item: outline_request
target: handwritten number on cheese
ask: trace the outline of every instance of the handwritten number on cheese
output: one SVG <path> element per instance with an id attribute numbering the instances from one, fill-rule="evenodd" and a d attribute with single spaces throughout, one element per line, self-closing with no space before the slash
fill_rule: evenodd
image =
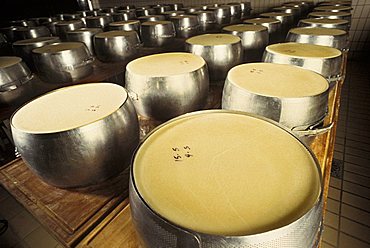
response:
<path id="1" fill-rule="evenodd" d="M 184 146 L 176 147 L 172 147 L 173 157 L 175 162 L 181 162 L 187 160 L 185 159 L 189 159 L 194 156 L 191 152 L 191 150 L 190 146 L 186 145 Z"/>
<path id="2" fill-rule="evenodd" d="M 256 69 L 254 68 L 250 70 L 250 73 L 254 73 L 261 74 L 263 73 L 263 70 L 259 69 Z"/>
<path id="3" fill-rule="evenodd" d="M 101 105 L 91 105 L 85 110 L 91 112 L 95 112 L 99 110 L 100 106 Z"/>
<path id="4" fill-rule="evenodd" d="M 182 161 L 182 157 L 181 156 L 177 154 L 178 155 L 173 156 L 176 162 L 177 161 Z"/>

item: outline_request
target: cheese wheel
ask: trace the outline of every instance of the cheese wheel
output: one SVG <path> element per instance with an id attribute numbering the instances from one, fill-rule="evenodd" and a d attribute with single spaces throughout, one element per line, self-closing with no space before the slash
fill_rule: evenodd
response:
<path id="1" fill-rule="evenodd" d="M 293 15 L 289 13 L 277 12 L 266 12 L 268 13 L 263 13 L 259 16 L 268 17 L 288 17 L 293 16 Z"/>
<path id="2" fill-rule="evenodd" d="M 173 24 L 171 23 L 173 22 L 167 21 L 147 21 L 145 22 L 144 22 L 140 25 L 148 26 L 163 25 Z"/>
<path id="3" fill-rule="evenodd" d="M 325 36 L 339 36 L 346 35 L 347 33 L 346 31 L 338 29 L 321 28 L 317 28 L 313 27 L 314 28 L 294 28 L 289 31 L 289 32 L 297 34 L 306 35 Z"/>
<path id="4" fill-rule="evenodd" d="M 91 83 L 89 84 L 77 85 L 64 88 L 50 92 L 26 104 L 15 113 L 12 118 L 12 126 L 16 129 L 29 133 L 52 133 L 65 131 L 84 126 L 100 120 L 116 111 L 124 104 L 127 99 L 127 94 L 124 88 L 118 85 L 107 83 Z"/>
<path id="5" fill-rule="evenodd" d="M 274 124 L 255 117 L 232 112 L 216 111 L 218 112 L 204 112 L 173 120 L 159 128 L 146 139 L 138 150 L 133 163 L 133 175 L 136 188 L 141 196 L 151 209 L 164 218 L 182 227 L 204 233 L 218 235 L 246 235 L 264 232 L 284 226 L 298 219 L 314 206 L 320 194 L 320 175 L 313 158 L 304 146 L 296 138 Z"/>
<path id="6" fill-rule="evenodd" d="M 239 24 L 235 24 L 237 25 L 232 25 L 224 27 L 223 30 L 227 31 L 248 32 L 258 32 L 267 31 L 267 28 L 261 25 L 257 25 Z"/>
<path id="7" fill-rule="evenodd" d="M 102 32 L 95 35 L 95 38 L 111 38 L 125 36 L 135 36 L 137 35 L 136 31 L 129 31 L 118 30 L 114 31 Z"/>
<path id="8" fill-rule="evenodd" d="M 323 17 L 332 19 L 345 18 L 350 18 L 351 14 L 348 12 L 333 12 L 319 11 L 317 12 L 312 12 L 307 15 L 310 17 Z"/>
<path id="9" fill-rule="evenodd" d="M 57 37 L 38 37 L 36 38 L 21 40 L 14 42 L 13 45 L 33 45 L 40 42 L 40 43 L 51 42 L 55 41 L 55 42 L 59 41 L 59 38 Z"/>
<path id="10" fill-rule="evenodd" d="M 79 49 L 84 46 L 84 44 L 80 42 L 60 42 L 62 43 L 48 45 L 38 48 L 34 49 L 33 52 L 36 53 L 56 53 L 64 51 L 69 50 Z"/>
<path id="11" fill-rule="evenodd" d="M 266 51 L 273 54 L 282 54 L 289 57 L 302 58 L 326 58 L 324 59 L 331 58 L 341 57 L 341 52 L 337 49 L 329 47 L 317 45 L 297 43 L 293 42 L 289 42 L 287 43 L 283 43 L 270 45 L 266 47 Z"/>
<path id="12" fill-rule="evenodd" d="M 68 34 L 78 34 L 89 33 L 93 35 L 94 34 L 101 32 L 103 32 L 101 28 L 80 28 L 80 29 L 68 31 Z"/>
<path id="13" fill-rule="evenodd" d="M 248 23 L 259 24 L 277 24 L 281 23 L 280 21 L 274 18 L 252 18 L 254 19 L 250 19 L 244 20 L 244 23 Z"/>
<path id="14" fill-rule="evenodd" d="M 237 43 L 241 41 L 239 37 L 229 34 L 203 34 L 205 35 L 200 35 L 192 37 L 186 40 L 186 42 L 193 45 L 210 46 L 215 46 L 233 44 Z"/>
<path id="15" fill-rule="evenodd" d="M 64 21 L 60 21 L 55 25 L 60 26 L 67 26 L 73 24 L 80 24 L 84 23 L 80 20 L 66 20 Z M 90 18 L 89 16 L 88 18 Z"/>
<path id="16" fill-rule="evenodd" d="M 322 24 L 339 24 L 337 25 L 344 24 L 348 24 L 348 21 L 343 19 L 337 19 L 319 18 L 313 18 L 309 19 L 304 19 L 299 21 L 305 23 Z"/>
<path id="17" fill-rule="evenodd" d="M 15 56 L 10 57 L 6 57 L 0 56 L 0 69 L 12 66 L 21 62 L 23 60 L 19 57 L 13 57 Z"/>
<path id="18" fill-rule="evenodd" d="M 328 89 L 329 85 L 326 79 L 320 75 L 311 71 L 299 68 L 295 66 L 267 63 L 249 63 L 234 67 L 229 72 L 227 78 L 229 82 L 250 92 L 260 95 L 274 97 L 295 98 L 313 96 L 323 93 Z"/>
<path id="19" fill-rule="evenodd" d="M 118 26 L 134 24 L 140 24 L 140 21 L 136 20 L 126 20 L 128 21 L 123 21 L 113 22 L 108 25 L 112 26 Z"/>
<path id="20" fill-rule="evenodd" d="M 168 53 L 158 54 L 142 57 L 132 61 L 128 64 L 126 68 L 128 73 L 135 75 L 138 75 L 150 77 L 165 77 L 175 75 L 179 75 L 184 74 L 195 71 L 201 68 L 205 65 L 205 61 L 199 56 L 189 53 L 183 53 L 180 52 L 176 53 Z"/>
<path id="21" fill-rule="evenodd" d="M 352 9 L 352 7 L 348 6 L 321 6 L 314 8 L 314 11 L 325 11 L 332 12 L 347 11 L 351 11 Z"/>

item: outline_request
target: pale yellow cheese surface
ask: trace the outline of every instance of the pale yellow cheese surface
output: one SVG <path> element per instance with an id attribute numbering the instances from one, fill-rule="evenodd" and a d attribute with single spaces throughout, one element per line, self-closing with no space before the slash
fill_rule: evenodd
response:
<path id="1" fill-rule="evenodd" d="M 333 58 L 341 56 L 341 52 L 337 49 L 329 47 L 317 45 L 291 42 L 285 43 L 280 43 L 267 46 L 265 50 L 270 53 L 277 54 L 282 54 L 286 56 L 302 58 L 308 57 L 313 58 Z"/>
<path id="2" fill-rule="evenodd" d="M 146 21 L 148 22 L 144 22 L 140 25 L 148 26 L 163 25 L 168 25 L 173 23 L 170 21 Z"/>
<path id="3" fill-rule="evenodd" d="M 312 18 L 310 19 L 306 19 L 300 20 L 301 22 L 305 23 L 309 23 L 326 24 L 346 24 L 350 23 L 346 20 L 342 19 L 336 19 L 320 18 Z"/>
<path id="4" fill-rule="evenodd" d="M 119 26 L 129 24 L 138 24 L 141 22 L 137 20 L 126 20 L 128 21 L 123 21 L 113 22 L 108 25 L 113 26 Z"/>
<path id="5" fill-rule="evenodd" d="M 62 42 L 60 43 L 48 45 L 32 50 L 32 52 L 37 53 L 53 53 L 62 52 L 62 51 L 78 49 L 84 46 L 83 43 L 77 42 Z"/>
<path id="6" fill-rule="evenodd" d="M 343 30 L 337 29 L 322 28 L 310 27 L 305 27 L 303 28 L 296 28 L 290 29 L 290 31 L 289 32 L 297 34 L 305 35 L 330 36 L 337 36 L 346 35 L 347 32 Z"/>
<path id="7" fill-rule="evenodd" d="M 252 19 L 248 19 L 243 21 L 245 23 L 263 24 L 266 24 L 271 23 L 269 24 L 276 23 L 281 23 L 280 21 L 274 18 L 256 18 Z"/>
<path id="8" fill-rule="evenodd" d="M 239 37 L 229 34 L 224 34 L 218 33 L 216 34 L 205 34 L 192 37 L 186 40 L 186 44 L 187 43 L 194 45 L 211 46 L 225 45 L 237 43 L 241 41 Z"/>
<path id="9" fill-rule="evenodd" d="M 348 6 L 320 6 L 315 8 L 314 7 L 314 11 L 334 11 L 332 10 L 337 11 L 350 11 L 352 8 Z"/>
<path id="10" fill-rule="evenodd" d="M 96 33 L 103 32 L 101 28 L 80 28 L 80 29 L 68 31 L 67 33 L 83 33 L 87 32 Z"/>
<path id="11" fill-rule="evenodd" d="M 5 68 L 16 64 L 21 62 L 23 60 L 19 57 L 10 56 L 8 57 L 4 56 L 0 56 L 0 68 Z"/>
<path id="12" fill-rule="evenodd" d="M 13 116 L 11 122 L 13 127 L 24 132 L 31 133 L 52 133 L 64 131 L 84 126 L 97 121 L 111 114 L 120 108 L 124 104 L 127 99 L 127 94 L 123 87 L 109 83 L 90 83 L 62 88 L 44 95 L 28 103 L 19 109 Z"/>
<path id="13" fill-rule="evenodd" d="M 110 16 L 88 16 L 84 18 L 91 20 L 96 20 L 103 19 L 108 17 Z"/>
<path id="14" fill-rule="evenodd" d="M 132 61 L 128 64 L 126 68 L 127 72 L 132 74 L 139 75 L 155 77 L 162 77 L 174 75 L 178 75 L 187 73 L 195 71 L 199 69 L 205 65 L 205 60 L 201 57 L 190 53 L 176 52 L 174 53 L 166 53 L 151 55 L 139 58 Z"/>
<path id="15" fill-rule="evenodd" d="M 246 91 L 265 96 L 280 97 L 292 98 L 301 97 L 314 96 L 325 92 L 329 87 L 327 80 L 319 74 L 295 66 L 289 65 L 266 63 L 249 63 L 234 67 L 229 72 L 226 79 L 231 83 L 245 89 Z"/>
<path id="16" fill-rule="evenodd" d="M 82 21 L 80 20 L 70 20 L 68 21 L 60 21 L 56 23 L 56 26 L 66 26 L 72 24 L 82 24 Z M 89 18 L 91 17 L 87 17 L 85 18 Z"/>
<path id="17" fill-rule="evenodd" d="M 111 38 L 123 36 L 131 36 L 136 34 L 136 31 L 128 31 L 116 30 L 118 31 L 114 31 L 102 32 L 95 35 L 96 38 Z"/>
<path id="18" fill-rule="evenodd" d="M 267 28 L 261 25 L 245 24 L 235 24 L 237 25 L 232 25 L 224 27 L 223 30 L 228 31 L 246 32 L 256 32 L 267 31 Z"/>
<path id="19" fill-rule="evenodd" d="M 351 16 L 351 14 L 347 12 L 331 12 L 319 11 L 317 12 L 312 12 L 307 15 L 310 16 L 317 16 L 321 17 L 334 16 Z"/>
<path id="20" fill-rule="evenodd" d="M 294 15 L 290 13 L 276 12 L 267 12 L 269 13 L 264 13 L 260 14 L 260 16 L 267 17 L 273 17 L 288 16 L 292 16 Z"/>
<path id="21" fill-rule="evenodd" d="M 21 40 L 14 42 L 13 45 L 27 45 L 34 44 L 39 42 L 52 41 L 58 41 L 59 38 L 57 37 L 38 37 L 36 38 Z"/>
<path id="22" fill-rule="evenodd" d="M 245 235 L 263 232 L 284 226 L 304 215 L 315 203 L 320 192 L 320 176 L 313 159 L 301 143 L 281 129 L 265 121 L 241 114 L 219 113 L 193 115 L 183 119 L 176 120 L 154 132 L 140 147 L 134 159 L 133 166 L 134 181 L 139 193 L 152 210 L 176 225 L 204 233 L 220 235 Z"/>

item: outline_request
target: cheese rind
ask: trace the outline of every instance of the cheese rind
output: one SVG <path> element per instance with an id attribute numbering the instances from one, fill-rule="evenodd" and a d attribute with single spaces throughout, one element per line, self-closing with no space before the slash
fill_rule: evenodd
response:
<path id="1" fill-rule="evenodd" d="M 173 23 L 170 21 L 148 21 L 144 22 L 140 25 L 148 26 L 163 25 L 167 25 Z"/>
<path id="2" fill-rule="evenodd" d="M 166 53 L 151 55 L 139 58 L 132 61 L 128 64 L 126 68 L 128 73 L 135 75 L 139 75 L 151 77 L 164 77 L 174 75 L 179 75 L 189 73 L 198 70 L 206 65 L 204 59 L 199 56 L 189 53 L 176 52 L 174 53 Z"/>
<path id="3" fill-rule="evenodd" d="M 140 24 L 140 21 L 136 20 L 129 20 L 125 21 L 121 21 L 115 22 L 110 23 L 110 26 L 120 26 L 126 24 Z"/>
<path id="4" fill-rule="evenodd" d="M 224 45 L 233 44 L 237 43 L 241 41 L 239 37 L 229 34 L 203 34 L 205 35 L 200 35 L 192 37 L 186 40 L 186 42 L 193 45 L 212 46 Z"/>
<path id="5" fill-rule="evenodd" d="M 351 16 L 351 13 L 347 12 L 331 12 L 320 11 L 316 12 L 313 12 L 309 13 L 308 17 L 309 16 L 318 16 L 322 17 L 335 16 L 341 16 L 339 17 L 349 16 L 347 17 Z"/>
<path id="6" fill-rule="evenodd" d="M 308 35 L 318 35 L 335 36 L 346 35 L 347 32 L 343 30 L 338 29 L 322 28 L 318 28 L 314 27 L 310 28 L 304 27 L 306 28 L 294 28 L 289 31 L 289 32 L 297 34 Z"/>
<path id="7" fill-rule="evenodd" d="M 77 49 L 83 47 L 83 43 L 77 42 L 62 42 L 60 43 L 48 45 L 32 50 L 32 52 L 37 53 L 56 53 L 64 51 L 69 50 Z"/>
<path id="8" fill-rule="evenodd" d="M 270 45 L 266 47 L 266 51 L 270 53 L 277 54 L 282 54 L 291 57 L 306 58 L 308 57 L 313 58 L 335 58 L 341 56 L 341 51 L 337 49 L 329 47 L 317 45 L 291 42 L 282 43 Z"/>
<path id="9" fill-rule="evenodd" d="M 264 232 L 284 226 L 298 219 L 314 206 L 320 193 L 320 175 L 313 158 L 304 146 L 295 138 L 282 129 L 267 121 L 241 114 L 220 111 L 212 113 L 199 113 L 174 120 L 158 129 L 147 138 L 136 153 L 133 164 L 134 183 L 138 192 L 152 210 L 169 221 L 179 226 L 207 234 L 224 235 L 246 235 Z"/>
<path id="10" fill-rule="evenodd" d="M 114 31 L 102 32 L 95 35 L 96 38 L 110 38 L 126 36 L 131 36 L 136 34 L 136 31 L 125 31 L 118 30 Z"/>
<path id="11" fill-rule="evenodd" d="M 317 19 L 313 18 L 311 19 L 306 19 L 300 20 L 304 23 L 309 23 L 326 24 L 348 24 L 348 21 L 343 19 L 333 19 L 323 18 L 319 18 Z"/>
<path id="12" fill-rule="evenodd" d="M 281 23 L 280 21 L 274 18 L 255 18 L 251 19 L 248 19 L 243 22 L 247 23 L 262 24 L 264 24 Z"/>
<path id="13" fill-rule="evenodd" d="M 11 123 L 14 128 L 23 132 L 40 134 L 45 133 L 52 133 L 70 130 L 87 125 L 102 119 L 108 116 L 119 109 L 127 99 L 127 94 L 124 88 L 118 85 L 107 83 L 91 83 L 89 84 L 77 85 L 63 88 L 46 94 L 28 103 L 15 112 L 12 118 Z"/>
<path id="14" fill-rule="evenodd" d="M 39 42 L 52 41 L 57 41 L 58 39 L 58 37 L 39 37 L 35 38 L 22 40 L 17 41 L 12 44 L 16 45 L 31 45 Z"/>
<path id="15" fill-rule="evenodd" d="M 267 28 L 261 25 L 245 24 L 235 24 L 237 25 L 232 25 L 224 27 L 223 30 L 229 31 L 246 32 L 257 32 L 266 31 L 267 29 Z"/>
<path id="16" fill-rule="evenodd" d="M 0 68 L 5 68 L 16 64 L 21 62 L 23 60 L 19 57 L 14 57 L 8 56 L 10 57 L 0 57 Z"/>
<path id="17" fill-rule="evenodd" d="M 229 72 L 227 78 L 229 82 L 242 88 L 248 91 L 259 95 L 275 97 L 280 97 L 293 98 L 313 96 L 324 93 L 329 87 L 329 85 L 326 79 L 317 73 L 290 65 L 266 63 L 249 63 L 234 67 Z"/>

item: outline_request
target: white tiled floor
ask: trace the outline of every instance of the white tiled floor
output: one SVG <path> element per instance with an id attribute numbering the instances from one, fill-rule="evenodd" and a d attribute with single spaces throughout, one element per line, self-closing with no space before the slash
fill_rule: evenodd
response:
<path id="1" fill-rule="evenodd" d="M 370 248 L 370 127 L 370 89 L 369 64 L 351 62 L 347 71 L 347 77 L 342 94 L 341 108 L 335 147 L 335 158 L 341 161 L 344 165 L 338 178 L 334 177 L 331 178 L 323 238 L 322 247 L 327 248 L 337 247 L 342 248 Z M 6 218 L 10 224 L 10 228 L 4 235 L 0 236 L 0 248 L 14 247 L 37 248 L 61 247 L 55 239 L 21 206 L 0 186 L 0 217 Z"/>

